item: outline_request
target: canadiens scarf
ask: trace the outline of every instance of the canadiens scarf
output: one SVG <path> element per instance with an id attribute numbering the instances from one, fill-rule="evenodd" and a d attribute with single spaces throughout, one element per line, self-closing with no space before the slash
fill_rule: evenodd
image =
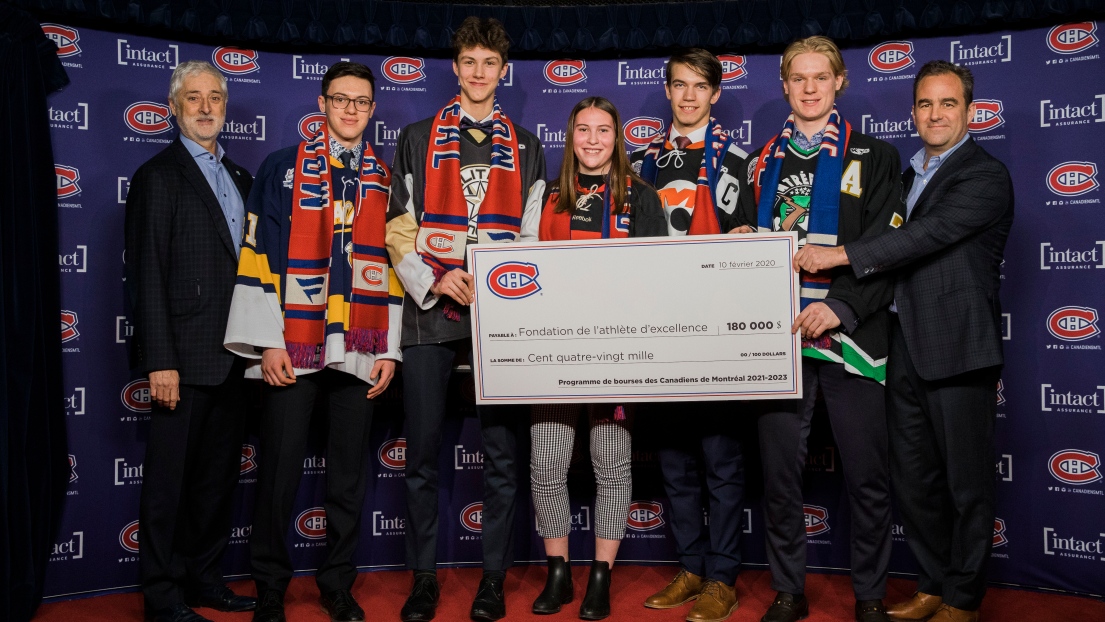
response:
<path id="1" fill-rule="evenodd" d="M 461 185 L 460 166 L 460 123 L 462 115 L 459 94 L 435 116 L 431 129 L 425 171 L 424 211 L 416 239 L 416 250 L 421 258 L 433 271 L 435 283 L 451 270 L 464 266 L 469 218 L 468 205 Z M 523 209 L 521 172 L 517 161 L 519 146 L 514 126 L 501 109 L 496 98 L 493 111 L 491 134 L 492 139 L 490 169 L 485 193 L 477 218 L 477 233 L 479 242 L 513 242 L 519 239 Z M 456 304 L 447 299 L 443 311 L 449 320 L 459 321 L 460 315 Z"/>
<path id="2" fill-rule="evenodd" d="M 319 369 L 325 366 L 325 342 L 328 334 L 343 332 L 346 352 L 379 353 L 387 352 L 389 263 L 385 249 L 385 223 L 391 178 L 387 167 L 376 159 L 370 145 L 365 142 L 360 167 L 356 204 L 353 208 L 350 258 L 343 257 L 345 248 L 334 248 L 333 241 L 336 226 L 344 230 L 348 214 L 340 214 L 337 220 L 334 211 L 334 177 L 329 154 L 329 136 L 325 123 L 314 138 L 300 143 L 296 158 L 286 280 L 288 286 L 283 302 L 285 343 L 293 366 L 302 369 Z M 352 272 L 352 291 L 343 291 L 348 269 Z"/>
<path id="3" fill-rule="evenodd" d="M 841 138 L 841 117 L 834 105 L 818 153 L 808 216 L 806 221 L 807 229 L 806 243 L 827 246 L 837 246 L 840 195 L 840 182 L 843 172 L 843 162 L 851 129 L 850 123 L 843 122 L 844 134 Z M 753 182 L 758 211 L 758 228 L 762 231 L 773 231 L 773 211 L 787 146 L 794 131 L 794 115 L 790 114 L 782 132 L 767 143 L 755 165 Z M 814 275 L 803 271 L 800 276 L 801 309 L 826 297 L 831 280 L 827 275 Z M 796 206 L 790 215 L 781 225 L 781 230 L 792 230 L 798 219 L 807 212 Z M 762 188 L 768 188 L 770 192 L 761 192 Z"/>
<path id="4" fill-rule="evenodd" d="M 603 199 L 602 203 L 604 216 L 601 233 L 571 230 L 572 215 L 571 211 L 556 212 L 556 206 L 559 199 L 559 193 L 557 189 L 552 190 L 543 208 L 539 228 L 539 240 L 544 241 L 555 241 L 577 239 L 604 239 L 628 237 L 631 214 L 630 200 L 632 188 L 631 178 L 627 175 L 626 180 L 627 191 L 626 202 L 619 211 L 611 206 L 612 196 L 606 183 L 602 186 Z"/>
<path id="5" fill-rule="evenodd" d="M 721 165 L 732 140 L 712 116 L 707 129 L 705 143 L 705 151 L 699 171 L 695 195 L 695 204 L 688 231 L 689 235 L 721 233 L 719 217 L 713 190 L 717 186 Z M 659 169 L 657 163 L 664 149 L 672 150 L 673 146 L 667 139 L 665 134 L 658 134 L 648 146 L 641 164 L 641 177 L 655 187 Z"/>

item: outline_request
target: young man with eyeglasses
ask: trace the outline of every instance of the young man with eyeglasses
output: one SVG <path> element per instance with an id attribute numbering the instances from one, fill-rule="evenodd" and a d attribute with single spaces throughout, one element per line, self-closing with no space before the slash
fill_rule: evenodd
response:
<path id="1" fill-rule="evenodd" d="M 245 376 L 264 379 L 264 409 L 260 428 L 259 477 L 250 547 L 252 571 L 259 595 L 254 622 L 284 622 L 284 595 L 293 572 L 285 539 L 302 470 L 308 430 L 317 403 L 327 403 L 326 556 L 315 573 L 323 607 L 333 622 L 362 622 L 366 617 L 350 592 L 358 570 L 351 559 L 357 547 L 365 487 L 374 399 L 387 388 L 399 357 L 399 337 L 403 293 L 384 253 L 384 233 L 391 174 L 362 136 L 374 111 L 374 77 L 368 66 L 339 61 L 325 73 L 318 104 L 327 121 L 311 139 L 273 153 L 263 162 L 247 209 L 245 236 L 225 340 L 227 348 L 253 361 Z"/>

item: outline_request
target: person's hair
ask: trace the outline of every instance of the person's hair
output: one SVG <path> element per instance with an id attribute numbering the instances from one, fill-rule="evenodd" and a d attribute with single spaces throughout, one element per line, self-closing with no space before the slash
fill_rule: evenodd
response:
<path id="1" fill-rule="evenodd" d="M 452 39 L 453 55 L 454 62 L 458 61 L 462 52 L 467 49 L 482 47 L 499 54 L 504 65 L 507 61 L 510 42 L 508 34 L 500 21 L 493 18 L 482 18 L 475 16 L 469 16 L 463 21 L 454 34 Z"/>
<path id="2" fill-rule="evenodd" d="M 974 81 L 973 74 L 969 69 L 944 60 L 933 60 L 925 63 L 917 73 L 913 85 L 913 100 L 916 105 L 918 87 L 922 79 L 933 76 L 952 74 L 958 77 L 961 83 L 965 100 L 963 105 L 970 105 L 973 101 L 973 91 Z"/>
<path id="3" fill-rule="evenodd" d="M 578 196 L 576 178 L 579 167 L 574 150 L 574 126 L 579 113 L 589 108 L 594 108 L 608 113 L 612 118 L 615 141 L 607 183 L 611 199 L 611 213 L 621 212 L 627 200 L 627 190 L 625 181 L 627 176 L 640 183 L 644 183 L 630 165 L 626 150 L 619 113 L 613 103 L 601 96 L 594 96 L 583 99 L 575 105 L 569 116 L 564 153 L 558 181 L 559 196 L 555 211 L 559 213 L 565 212 L 574 213 Z"/>
<path id="4" fill-rule="evenodd" d="M 174 70 L 170 80 L 169 99 L 173 102 L 179 104 L 177 100 L 187 78 L 202 73 L 208 73 L 216 77 L 219 81 L 224 98 L 228 100 L 227 77 L 208 62 L 201 60 L 188 60 L 178 65 Z"/>
<path id="5" fill-rule="evenodd" d="M 346 61 L 339 61 L 331 66 L 324 75 L 321 84 L 321 94 L 325 96 L 329 95 L 328 91 L 332 81 L 339 78 L 349 76 L 366 80 L 369 82 L 373 99 L 375 96 L 375 78 L 371 69 L 364 64 Z"/>
<path id="6" fill-rule="evenodd" d="M 666 74 L 666 82 L 670 86 L 672 79 L 671 66 L 678 63 L 686 66 L 706 80 L 714 91 L 720 88 L 723 71 L 721 64 L 715 55 L 701 48 L 692 48 L 678 51 L 670 57 Z"/>
<path id="7" fill-rule="evenodd" d="M 844 77 L 840 87 L 834 95 L 840 96 L 850 84 L 847 75 L 847 70 L 839 48 L 830 38 L 818 35 L 796 40 L 787 47 L 783 54 L 780 69 L 780 75 L 785 84 L 794 58 L 800 54 L 809 53 L 818 53 L 827 57 L 834 75 Z"/>

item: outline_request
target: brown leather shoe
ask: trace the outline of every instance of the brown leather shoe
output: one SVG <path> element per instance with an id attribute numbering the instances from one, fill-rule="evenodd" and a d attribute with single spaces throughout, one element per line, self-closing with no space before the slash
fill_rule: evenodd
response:
<path id="1" fill-rule="evenodd" d="M 955 608 L 945 604 L 941 604 L 937 611 L 929 620 L 929 622 L 979 622 L 980 616 L 978 611 L 971 611 Z"/>
<path id="2" fill-rule="evenodd" d="M 738 607 L 738 602 L 734 588 L 712 579 L 705 582 L 694 606 L 685 619 L 689 622 L 720 622 L 728 618 Z"/>
<path id="3" fill-rule="evenodd" d="M 659 609 L 668 609 L 678 607 L 698 597 L 703 587 L 703 578 L 681 569 L 671 582 L 663 589 L 646 599 L 644 606 L 648 608 Z"/>
<path id="4" fill-rule="evenodd" d="M 893 604 L 886 608 L 886 613 L 893 622 L 922 622 L 930 619 L 942 605 L 942 597 L 923 593 L 918 591 L 909 600 Z"/>

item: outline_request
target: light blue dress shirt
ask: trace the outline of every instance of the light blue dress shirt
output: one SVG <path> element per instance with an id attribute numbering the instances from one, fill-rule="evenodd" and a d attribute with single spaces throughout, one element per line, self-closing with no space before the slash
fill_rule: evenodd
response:
<path id="1" fill-rule="evenodd" d="M 222 146 L 216 142 L 216 154 L 212 154 L 206 149 L 194 141 L 181 134 L 180 139 L 191 155 L 195 158 L 196 162 L 216 197 L 219 203 L 235 246 L 236 254 L 240 254 L 240 247 L 242 242 L 244 217 L 245 213 L 243 200 L 229 172 L 222 162 L 225 152 Z"/>

